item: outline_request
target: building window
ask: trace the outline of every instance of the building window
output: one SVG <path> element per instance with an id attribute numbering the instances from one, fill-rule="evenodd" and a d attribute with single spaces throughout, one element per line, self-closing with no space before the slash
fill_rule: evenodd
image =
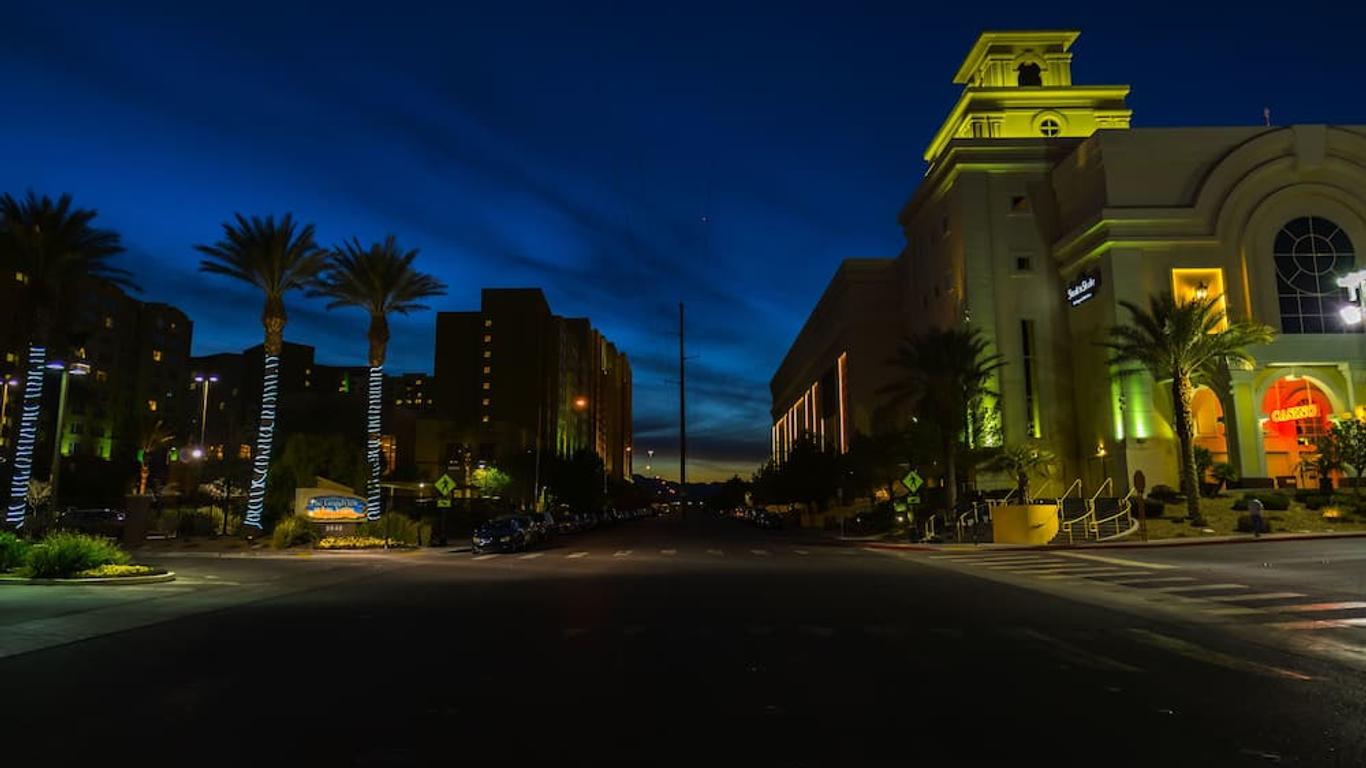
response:
<path id="1" fill-rule="evenodd" d="M 1287 223 L 1275 238 L 1273 253 L 1282 332 L 1298 334 L 1343 333 L 1354 330 L 1344 324 L 1338 310 L 1348 299 L 1346 291 L 1335 281 L 1355 268 L 1355 257 L 1353 245 L 1346 232 L 1329 220 L 1319 217 L 1301 217 Z"/>
<path id="2" fill-rule="evenodd" d="M 487 407 L 491 405 L 491 398 L 483 398 L 482 401 L 482 405 Z"/>
<path id="3" fill-rule="evenodd" d="M 487 423 L 491 420 L 488 414 L 484 414 L 481 418 L 482 423 Z"/>
<path id="4" fill-rule="evenodd" d="M 1032 209 L 1032 204 L 1027 196 L 1019 195 L 1011 197 L 1010 204 L 1010 213 L 1016 214 L 1029 213 Z"/>
<path id="5" fill-rule="evenodd" d="M 1037 354 L 1034 321 L 1025 318 L 1021 323 L 1021 337 L 1025 403 L 1026 433 L 1030 438 L 1041 438 L 1041 433 L 1036 375 L 1037 363 L 1036 358 Z"/>
<path id="6" fill-rule="evenodd" d="M 1027 254 L 1015 256 L 1016 267 L 1017 271 L 1026 272 L 1032 270 L 1032 261 L 1031 256 Z"/>
<path id="7" fill-rule="evenodd" d="M 153 362 L 158 362 L 162 361 L 163 355 L 161 350 L 154 349 L 151 354 Z"/>
<path id="8" fill-rule="evenodd" d="M 1040 66 L 1036 63 L 1027 62 L 1020 64 L 1017 68 L 1017 85 L 1023 87 L 1038 87 L 1043 85 L 1041 75 L 1041 71 Z"/>
<path id="9" fill-rule="evenodd" d="M 1051 118 L 1045 118 L 1039 122 L 1038 130 L 1044 137 L 1057 137 L 1061 132 L 1061 127 L 1057 119 Z"/>
<path id="10" fill-rule="evenodd" d="M 103 383 L 107 381 L 108 376 L 106 371 L 102 370 L 97 370 L 94 374 L 96 382 Z"/>
<path id="11" fill-rule="evenodd" d="M 483 322 L 484 328 L 493 328 L 493 323 L 492 319 L 485 318 Z"/>
<path id="12" fill-rule="evenodd" d="M 483 357 L 486 359 L 490 359 L 492 354 L 491 350 L 485 350 L 483 353 Z"/>
<path id="13" fill-rule="evenodd" d="M 103 323 L 105 329 L 112 329 L 114 326 L 114 321 L 112 316 L 105 315 Z"/>
<path id="14" fill-rule="evenodd" d="M 492 343 L 492 334 L 484 334 L 483 339 L 483 343 Z"/>
<path id="15" fill-rule="evenodd" d="M 6 352 L 5 357 L 6 362 L 10 363 L 17 362 L 18 357 L 16 353 L 12 352 Z"/>
<path id="16" fill-rule="evenodd" d="M 29 284 L 29 277 L 25 272 L 21 271 L 15 271 L 15 277 L 16 281 L 22 284 Z"/>
<path id="17" fill-rule="evenodd" d="M 491 373 L 491 366 L 487 365 L 483 366 L 483 374 L 487 375 Z"/>
<path id="18" fill-rule="evenodd" d="M 490 390 L 491 386 L 490 382 L 486 381 L 482 383 L 482 389 L 486 391 Z"/>
<path id="19" fill-rule="evenodd" d="M 247 444 L 239 444 L 238 453 L 239 458 L 244 459 L 251 459 L 251 446 Z"/>
<path id="20" fill-rule="evenodd" d="M 148 399 L 147 404 L 148 410 L 152 412 L 156 412 L 158 408 L 158 402 L 154 399 Z"/>

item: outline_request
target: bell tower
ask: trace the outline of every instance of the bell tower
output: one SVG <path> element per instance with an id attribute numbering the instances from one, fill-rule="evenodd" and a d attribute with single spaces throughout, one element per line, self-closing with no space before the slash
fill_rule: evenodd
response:
<path id="1" fill-rule="evenodd" d="M 960 139 L 1044 140 L 1062 138 L 1083 138 L 1101 129 L 1128 129 L 1132 113 L 1125 101 L 1130 87 L 1126 85 L 1076 86 L 1072 81 L 1070 47 L 1080 33 L 1074 30 L 1040 30 L 1032 31 L 990 31 L 981 33 L 952 81 L 964 87 L 962 95 L 924 154 L 925 159 L 933 164 L 952 141 Z"/>

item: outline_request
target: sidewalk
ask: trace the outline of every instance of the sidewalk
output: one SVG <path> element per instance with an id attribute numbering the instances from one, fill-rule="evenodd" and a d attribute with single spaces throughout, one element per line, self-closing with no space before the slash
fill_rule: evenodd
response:
<path id="1" fill-rule="evenodd" d="M 880 549 L 915 551 L 1025 551 L 1079 549 L 1128 549 L 1237 544 L 1328 539 L 1366 538 L 1366 531 L 1299 533 L 1280 533 L 1266 534 L 1258 538 L 1248 534 L 1159 539 L 1142 541 L 1135 538 L 1109 542 L 1085 542 L 1070 544 L 1022 545 L 987 543 L 916 543 L 893 540 L 876 536 L 862 537 L 849 537 L 827 536 L 824 543 L 830 546 L 850 546 Z"/>

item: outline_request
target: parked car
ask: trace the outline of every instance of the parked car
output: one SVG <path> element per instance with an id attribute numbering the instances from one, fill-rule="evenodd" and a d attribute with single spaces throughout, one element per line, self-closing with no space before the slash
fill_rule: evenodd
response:
<path id="1" fill-rule="evenodd" d="M 531 517 L 540 527 L 543 540 L 548 540 L 552 538 L 560 532 L 558 522 L 551 512 L 543 512 L 538 515 L 533 514 Z"/>
<path id="2" fill-rule="evenodd" d="M 517 551 L 527 548 L 531 542 L 524 518 L 520 516 L 503 516 L 484 522 L 476 528 L 472 537 L 472 548 L 475 553 Z"/>
<path id="3" fill-rule="evenodd" d="M 121 510 L 107 508 L 91 509 L 79 509 L 69 508 L 60 513 L 55 527 L 62 530 L 116 538 L 122 537 L 126 521 L 126 513 Z"/>
<path id="4" fill-rule="evenodd" d="M 780 514 L 766 510 L 758 510 L 754 516 L 754 522 L 758 527 L 766 529 L 779 529 L 783 527 L 783 519 Z"/>
<path id="5" fill-rule="evenodd" d="M 520 520 L 525 531 L 529 545 L 533 545 L 538 544 L 548 539 L 549 535 L 546 529 L 545 519 L 538 515 L 530 514 L 515 515 L 515 517 Z"/>

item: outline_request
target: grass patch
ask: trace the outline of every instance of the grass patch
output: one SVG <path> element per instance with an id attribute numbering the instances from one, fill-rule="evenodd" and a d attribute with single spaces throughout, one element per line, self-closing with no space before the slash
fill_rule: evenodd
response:
<path id="1" fill-rule="evenodd" d="M 1246 513 L 1233 508 L 1240 497 L 1201 498 L 1200 509 L 1212 533 L 1204 533 L 1201 528 L 1194 528 L 1183 518 L 1185 510 L 1183 503 L 1167 507 L 1167 517 L 1147 519 L 1148 539 L 1181 538 L 1197 538 L 1214 535 L 1231 535 L 1237 533 L 1238 518 Z M 1320 510 L 1312 510 L 1301 503 L 1292 501 L 1284 511 L 1264 511 L 1264 521 L 1269 523 L 1274 533 L 1318 533 L 1340 531 L 1366 531 L 1366 516 L 1341 512 L 1339 518 L 1325 519 Z"/>
<path id="2" fill-rule="evenodd" d="M 157 574 L 163 572 L 153 566 L 129 564 L 107 564 L 80 571 L 74 575 L 78 578 L 103 578 L 137 576 Z"/>

